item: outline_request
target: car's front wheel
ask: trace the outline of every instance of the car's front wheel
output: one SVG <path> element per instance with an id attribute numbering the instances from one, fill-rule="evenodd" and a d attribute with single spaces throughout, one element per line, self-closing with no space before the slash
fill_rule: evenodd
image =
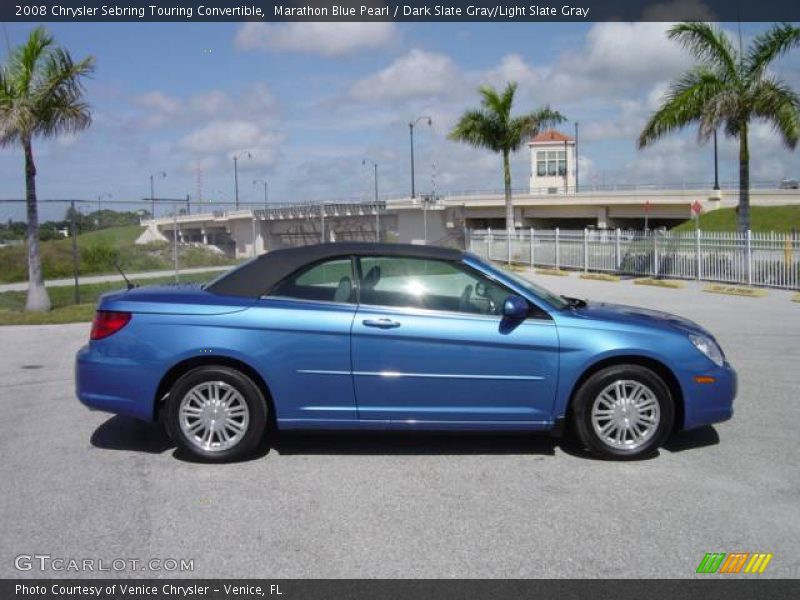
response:
<path id="1" fill-rule="evenodd" d="M 167 408 L 167 424 L 171 437 L 178 447 L 192 456 L 207 462 L 222 462 L 240 459 L 253 452 L 263 437 L 267 422 L 267 403 L 259 387 L 248 377 L 235 369 L 219 366 L 203 366 L 191 370 L 178 379 L 170 391 Z"/>
<path id="2" fill-rule="evenodd" d="M 675 412 L 673 398 L 668 387 L 660 377 L 650 369 L 637 365 L 616 365 L 598 371 L 586 380 L 575 395 L 573 407 L 573 424 L 580 441 L 594 453 L 603 457 L 617 459 L 635 459 L 651 453 L 664 441 L 671 431 Z"/>

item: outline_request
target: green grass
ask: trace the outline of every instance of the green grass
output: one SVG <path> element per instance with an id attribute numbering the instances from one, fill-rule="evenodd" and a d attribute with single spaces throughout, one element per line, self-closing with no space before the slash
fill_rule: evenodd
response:
<path id="1" fill-rule="evenodd" d="M 116 273 L 113 261 L 117 260 L 124 270 L 129 273 L 173 268 L 173 246 L 166 242 L 157 242 L 136 246 L 135 241 L 143 231 L 143 227 L 135 226 L 116 227 L 85 233 L 78 236 L 79 260 L 79 273 L 85 275 Z M 72 277 L 73 270 L 72 243 L 71 238 L 41 242 L 41 252 L 45 279 Z M 27 249 L 25 245 L 0 248 L 0 283 L 25 281 L 27 277 Z M 182 268 L 229 265 L 236 262 L 230 258 L 195 246 L 179 246 L 179 261 Z"/>
<path id="2" fill-rule="evenodd" d="M 793 228 L 800 231 L 800 205 L 785 205 L 783 206 L 751 206 L 751 230 L 760 232 L 765 231 L 790 232 Z M 723 208 L 701 214 L 699 221 L 700 229 L 707 231 L 736 231 L 737 227 L 735 208 Z M 671 230 L 674 231 L 693 231 L 695 227 L 694 219 L 689 219 Z"/>
<path id="3" fill-rule="evenodd" d="M 0 326 L 13 325 L 30 325 L 59 324 L 91 321 L 95 310 L 95 304 L 86 303 L 77 305 L 66 306 L 54 309 L 47 313 L 27 313 L 18 311 L 6 310 L 0 308 Z"/>
<path id="4" fill-rule="evenodd" d="M 123 282 L 106 282 L 80 285 L 80 304 L 74 304 L 74 286 L 63 286 L 47 287 L 53 308 L 49 313 L 24 313 L 26 291 L 12 291 L 0 293 L 0 325 L 50 324 L 91 321 L 99 297 L 105 293 L 124 289 Z M 180 276 L 181 283 L 207 281 L 217 276 L 220 272 L 206 272 Z M 141 285 L 154 285 L 174 282 L 174 276 L 140 280 Z"/>

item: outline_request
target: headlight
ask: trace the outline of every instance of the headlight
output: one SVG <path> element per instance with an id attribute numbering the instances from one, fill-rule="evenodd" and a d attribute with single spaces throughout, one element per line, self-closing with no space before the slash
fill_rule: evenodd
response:
<path id="1" fill-rule="evenodd" d="M 690 334 L 689 337 L 694 346 L 718 366 L 722 367 L 724 364 L 724 357 L 720 348 L 713 340 L 705 336 Z"/>

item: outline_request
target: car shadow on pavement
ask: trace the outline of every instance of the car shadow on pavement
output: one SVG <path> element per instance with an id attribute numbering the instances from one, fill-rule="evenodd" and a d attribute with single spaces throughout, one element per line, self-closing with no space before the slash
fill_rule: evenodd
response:
<path id="1" fill-rule="evenodd" d="M 271 446 L 280 455 L 318 454 L 335 455 L 487 455 L 510 454 L 554 455 L 558 440 L 546 435 L 536 435 L 516 433 L 488 433 L 392 432 L 370 433 L 363 432 L 347 433 L 292 433 L 277 433 L 272 440 Z"/>
<path id="2" fill-rule="evenodd" d="M 714 426 L 708 425 L 699 428 L 687 431 L 682 431 L 675 434 L 663 445 L 664 449 L 670 452 L 679 452 L 716 445 L 720 443 L 720 437 Z"/>
<path id="3" fill-rule="evenodd" d="M 91 436 L 91 444 L 95 447 L 104 449 L 134 451 L 159 454 L 175 447 L 167 434 L 160 425 L 147 423 L 133 418 L 118 415 L 110 418 L 99 426 Z"/>
<path id="4" fill-rule="evenodd" d="M 518 433 L 410 432 L 349 432 L 327 433 L 277 432 L 272 429 L 254 454 L 243 460 L 261 459 L 273 450 L 279 455 L 495 455 L 509 454 L 554 456 L 557 447 L 567 455 L 584 459 L 596 459 L 570 434 L 558 439 L 545 434 Z M 91 437 L 91 444 L 96 448 L 160 454 L 172 449 L 174 458 L 190 462 L 195 460 L 177 449 L 161 425 L 147 423 L 136 419 L 117 415 L 112 417 L 97 427 Z M 717 445 L 721 439 L 712 425 L 693 430 L 675 434 L 663 445 L 663 449 L 671 453 Z M 639 459 L 644 460 L 657 457 L 658 451 Z"/>

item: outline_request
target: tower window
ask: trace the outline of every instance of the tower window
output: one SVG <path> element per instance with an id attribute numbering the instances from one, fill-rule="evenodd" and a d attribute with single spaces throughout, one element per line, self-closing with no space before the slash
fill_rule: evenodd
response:
<path id="1" fill-rule="evenodd" d="M 562 150 L 560 151 L 538 151 L 536 154 L 536 172 L 538 177 L 549 176 L 565 176 L 567 172 L 566 156 L 566 152 Z"/>

